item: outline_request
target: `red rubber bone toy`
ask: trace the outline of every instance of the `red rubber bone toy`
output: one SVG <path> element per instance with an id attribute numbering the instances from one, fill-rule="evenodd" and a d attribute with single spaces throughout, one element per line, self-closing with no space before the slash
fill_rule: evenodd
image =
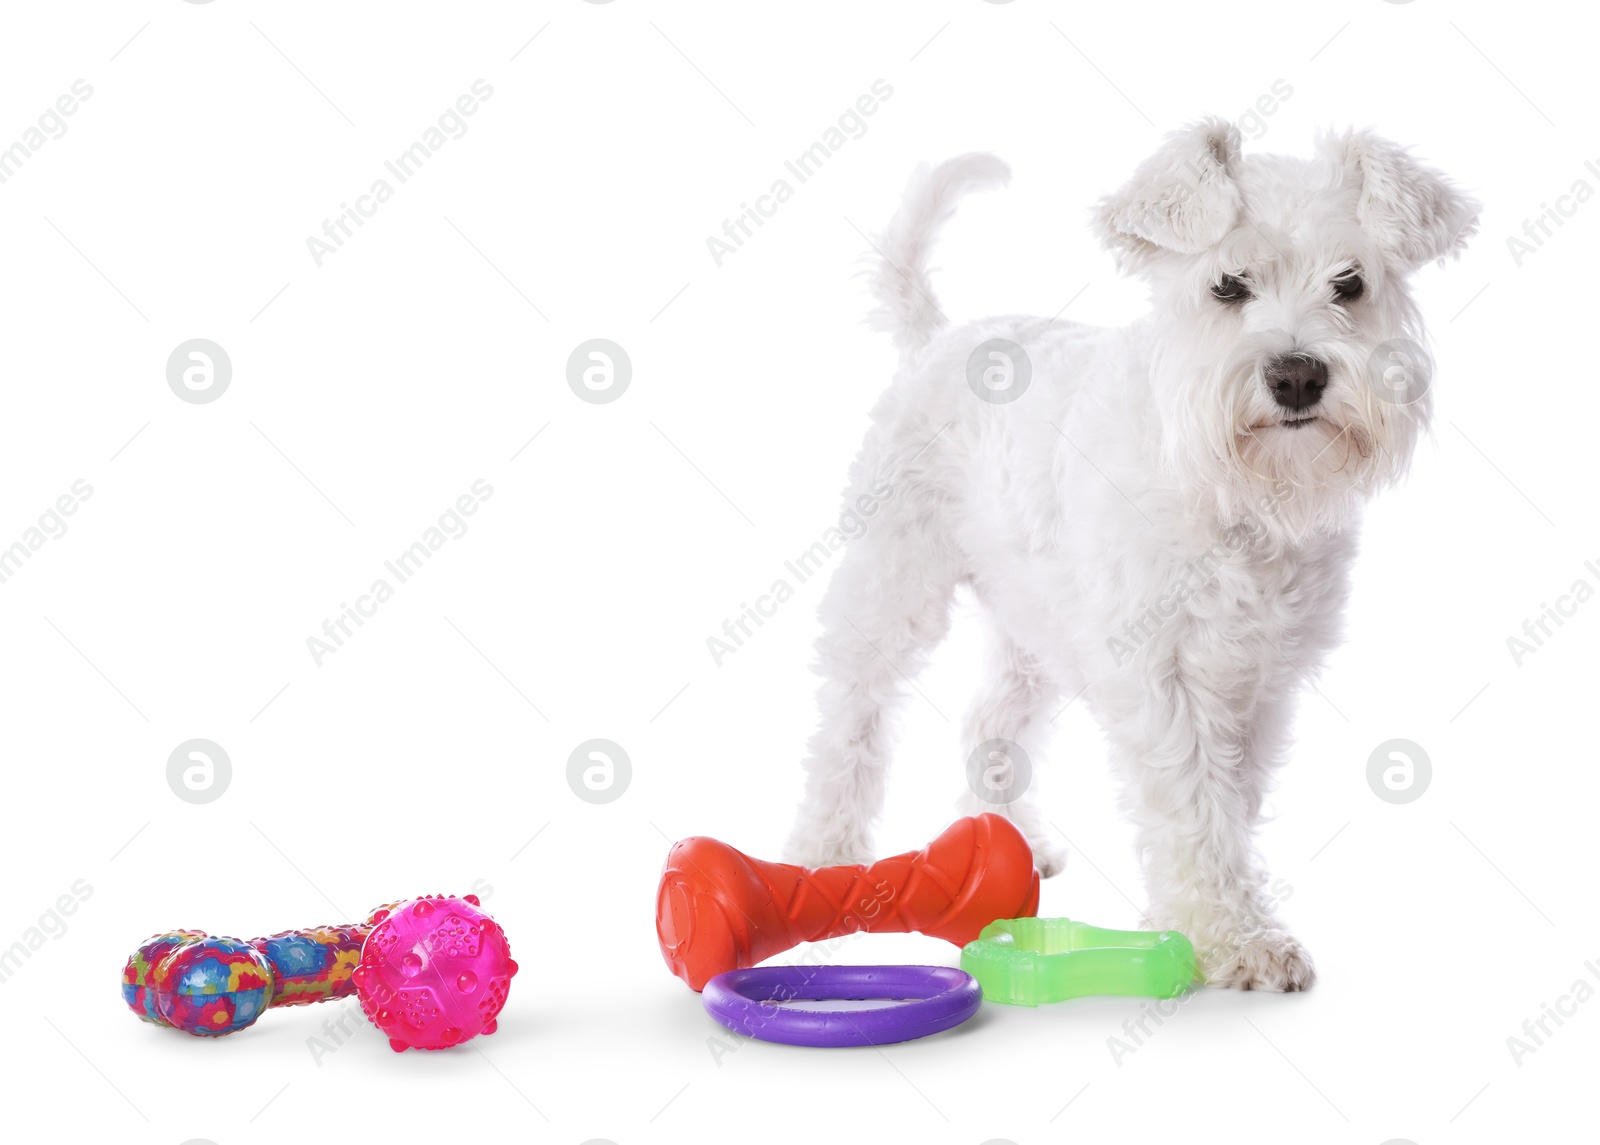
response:
<path id="1" fill-rule="evenodd" d="M 866 865 L 810 868 L 753 859 L 716 840 L 698 836 L 678 841 L 669 852 L 658 890 L 657 933 L 667 966 L 697 992 L 718 973 L 749 967 L 805 941 L 820 941 L 857 932 L 921 932 L 961 946 L 977 938 L 980 930 L 994 920 L 1035 916 L 1039 899 L 1039 879 L 1028 843 L 1014 825 L 995 813 L 958 820 L 924 849 Z"/>

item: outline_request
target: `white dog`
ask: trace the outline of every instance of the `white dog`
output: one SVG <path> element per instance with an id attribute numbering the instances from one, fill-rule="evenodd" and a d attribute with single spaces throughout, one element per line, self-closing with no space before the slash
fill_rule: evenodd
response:
<path id="1" fill-rule="evenodd" d="M 1093 213 L 1101 239 L 1152 288 L 1153 312 L 1127 328 L 1104 329 L 1029 317 L 999 317 L 952 331 L 932 296 L 927 263 L 931 242 L 964 191 L 1004 183 L 1010 172 L 997 157 L 973 153 L 918 172 L 883 239 L 873 277 L 876 326 L 892 332 L 903 359 L 852 469 L 846 509 L 882 502 L 847 551 L 822 604 L 820 728 L 808 745 L 808 792 L 788 852 L 806 865 L 866 861 L 885 796 L 892 707 L 948 628 L 954 589 L 970 585 L 993 634 L 991 679 L 968 711 L 963 734 L 974 791 L 963 811 L 1001 811 L 1028 836 L 1043 874 L 1059 871 L 1061 853 L 1012 768 L 1019 753 L 1038 757 L 1063 698 L 1079 696 L 1104 728 L 1137 823 L 1154 925 L 1188 934 L 1211 984 L 1294 991 L 1312 983 L 1312 960 L 1274 916 L 1252 836 L 1270 774 L 1286 757 L 1295 696 L 1338 641 L 1363 500 L 1402 475 L 1430 412 L 1430 362 L 1407 278 L 1422 265 L 1457 253 L 1475 230 L 1479 205 L 1399 147 L 1361 131 L 1319 138 L 1313 159 L 1241 155 L 1238 130 L 1213 118 L 1176 133 Z"/>

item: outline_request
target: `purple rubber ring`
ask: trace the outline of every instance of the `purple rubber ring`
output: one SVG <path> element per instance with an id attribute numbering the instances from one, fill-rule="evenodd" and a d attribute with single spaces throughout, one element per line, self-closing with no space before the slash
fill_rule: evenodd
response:
<path id="1" fill-rule="evenodd" d="M 957 1026 L 976 1014 L 983 997 L 975 978 L 955 968 L 927 966 L 773 966 L 730 971 L 715 976 L 705 986 L 701 997 L 708 1013 L 727 1028 L 750 1037 L 784 1044 L 823 1047 L 874 1046 L 916 1039 Z M 856 1000 L 879 998 L 904 999 L 894 1004 L 865 1009 L 825 1011 L 798 1010 L 771 1003 L 795 1000 Z"/>

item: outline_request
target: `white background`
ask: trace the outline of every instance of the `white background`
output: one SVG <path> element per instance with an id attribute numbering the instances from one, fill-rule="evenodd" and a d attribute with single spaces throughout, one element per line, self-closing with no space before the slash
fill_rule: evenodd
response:
<path id="1" fill-rule="evenodd" d="M 1590 47 L 1571 9 L 1479 4 L 992 5 L 348 4 L 143 1 L 10 7 L 0 39 L 0 147 L 18 139 L 80 77 L 94 94 L 0 189 L 5 404 L 0 422 L 0 545 L 17 541 L 80 478 L 94 494 L 0 589 L 7 775 L 0 947 L 54 931 L 0 987 L 10 1129 L 84 1140 L 253 1142 L 319 1132 L 541 1141 L 884 1140 L 1510 1141 L 1564 1135 L 1590 1123 L 1600 1003 L 1587 1002 L 1519 1065 L 1506 1040 L 1570 990 L 1600 949 L 1593 899 L 1593 686 L 1600 603 L 1588 603 L 1519 668 L 1505 641 L 1600 559 L 1593 513 L 1593 284 L 1600 205 L 1586 204 L 1519 268 L 1505 240 L 1600 161 Z M 1088 233 L 1085 213 L 1175 126 L 1205 111 L 1237 116 L 1281 78 L 1294 90 L 1246 146 L 1306 153 L 1315 126 L 1370 125 L 1416 149 L 1484 198 L 1482 232 L 1460 264 L 1419 280 L 1438 349 L 1438 427 L 1407 485 L 1371 509 L 1345 647 L 1307 701 L 1262 846 L 1321 977 L 1302 997 L 1202 992 L 1130 1055 L 1111 1051 L 1137 1000 L 1088 1000 L 1029 1011 L 990 1006 L 959 1032 L 884 1050 L 806 1051 L 752 1042 L 718 1059 L 699 1000 L 664 970 L 652 930 L 654 887 L 670 839 L 704 833 L 775 859 L 799 796 L 801 747 L 811 728 L 817 577 L 719 668 L 705 642 L 834 522 L 846 467 L 894 362 L 887 341 L 866 331 L 858 261 L 916 161 L 991 148 L 1015 167 L 1012 189 L 967 202 L 940 252 L 939 292 L 953 317 L 1024 311 L 1117 324 L 1144 306 Z M 326 1008 L 281 1011 L 220 1042 L 140 1024 L 118 1000 L 117 971 L 140 939 L 174 925 L 243 936 L 358 917 L 384 900 L 477 888 L 522 962 L 498 1034 L 447 1053 L 394 1055 L 370 1028 L 316 1059 Z M 1140 879 L 1095 730 L 1069 708 L 1038 784 L 1071 855 L 1040 913 L 1136 926 Z M 880 851 L 920 847 L 948 822 L 961 781 L 956 723 L 976 680 L 974 626 L 965 614 L 908 707 Z M 305 242 L 481 77 L 495 92 L 454 138 L 320 269 Z M 880 78 L 893 98 L 720 269 L 704 243 Z M 427 566 L 319 668 L 305 643 L 480 478 L 494 494 Z M 564 378 L 572 348 L 595 336 L 621 343 L 634 363 L 631 388 L 609 406 L 579 402 Z M 1368 754 L 1395 736 L 1423 745 L 1435 772 L 1422 799 L 1394 807 L 1366 786 Z M 595 736 L 624 746 L 634 777 L 618 801 L 591 806 L 567 787 L 568 753 Z M 186 404 L 166 384 L 167 355 L 191 337 L 223 345 L 234 377 L 214 404 Z M 195 736 L 227 749 L 233 781 L 214 803 L 182 802 L 165 781 L 168 753 Z M 863 936 L 827 954 L 838 961 L 956 963 L 956 948 L 926 937 Z M 78 879 L 91 891 L 61 927 L 48 913 Z"/>

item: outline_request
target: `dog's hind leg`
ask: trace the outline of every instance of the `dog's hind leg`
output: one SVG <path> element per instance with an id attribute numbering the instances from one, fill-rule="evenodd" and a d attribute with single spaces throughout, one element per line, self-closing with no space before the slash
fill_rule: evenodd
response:
<path id="1" fill-rule="evenodd" d="M 1063 870 L 1065 856 L 1033 797 L 1034 777 L 1048 745 L 1050 709 L 1060 695 L 1045 678 L 1037 660 L 999 630 L 991 627 L 988 680 L 971 704 L 963 722 L 962 748 L 968 790 L 960 800 L 962 814 L 998 813 L 1012 820 L 1027 838 L 1034 852 L 1035 863 L 1044 878 Z M 1011 744 L 1021 749 L 1028 762 L 1024 766 Z"/>
<path id="2" fill-rule="evenodd" d="M 817 643 L 817 670 L 824 680 L 818 695 L 821 723 L 808 745 L 806 796 L 785 853 L 790 860 L 810 866 L 866 862 L 872 860 L 872 830 L 884 804 L 891 749 L 891 717 L 929 653 L 947 634 L 956 575 L 954 556 L 934 530 L 938 514 L 897 501 L 885 508 L 847 548 L 820 607 L 824 630 Z"/>

